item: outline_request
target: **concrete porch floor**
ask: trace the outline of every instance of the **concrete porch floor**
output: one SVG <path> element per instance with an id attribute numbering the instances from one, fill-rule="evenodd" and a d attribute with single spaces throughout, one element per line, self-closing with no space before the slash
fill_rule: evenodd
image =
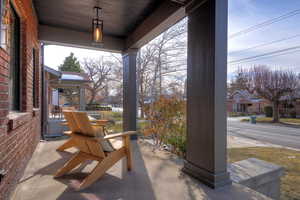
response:
<path id="1" fill-rule="evenodd" d="M 80 166 L 69 174 L 59 179 L 54 179 L 52 174 L 65 163 L 76 150 L 71 148 L 69 152 L 56 152 L 55 150 L 64 140 L 54 141 L 40 142 L 21 179 L 12 197 L 12 200 L 85 200 L 181 200 L 210 199 L 243 200 L 252 199 L 259 200 L 268 198 L 252 190 L 236 184 L 222 188 L 217 190 L 213 190 L 186 175 L 181 173 L 182 160 L 171 154 L 163 151 L 152 152 L 152 148 L 147 144 L 140 141 L 132 143 L 133 149 L 133 171 L 127 173 L 125 159 L 121 160 L 112 168 L 99 180 L 90 187 L 80 192 L 75 191 L 74 187 L 91 169 L 95 164 L 94 162 L 87 163 L 83 166 Z"/>

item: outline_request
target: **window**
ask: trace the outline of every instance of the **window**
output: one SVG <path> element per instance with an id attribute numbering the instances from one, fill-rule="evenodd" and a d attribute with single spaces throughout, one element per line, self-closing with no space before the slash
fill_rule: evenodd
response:
<path id="1" fill-rule="evenodd" d="M 3 11 L 4 7 L 3 4 L 4 6 L 4 1 L 1 1 L 0 6 L 0 31 L 1 29 L 0 34 L 1 44 L 2 42 L 2 36 L 1 38 L 2 34 L 2 29 L 3 15 Z"/>
<path id="2" fill-rule="evenodd" d="M 33 106 L 34 108 L 38 108 L 39 106 L 38 101 L 39 95 L 38 88 L 39 90 L 38 83 L 39 85 L 38 80 L 39 74 L 37 58 L 39 57 L 38 52 L 37 50 L 33 48 L 32 55 L 32 60 L 33 72 L 32 81 L 33 85 L 32 86 L 32 94 Z"/>
<path id="3" fill-rule="evenodd" d="M 10 110 L 12 110 L 16 111 L 20 110 L 20 96 L 21 92 L 20 89 L 21 85 L 20 80 L 21 82 L 20 75 L 20 19 L 13 7 L 14 6 L 10 6 L 10 14 L 9 35 L 9 51 L 10 57 L 9 84 L 9 88 Z"/>
<path id="4" fill-rule="evenodd" d="M 0 9 L 0 44 L 2 48 L 6 49 L 7 47 L 7 30 L 8 32 L 7 26 L 8 18 L 7 20 L 8 15 L 7 8 L 7 0 L 1 0 Z"/>

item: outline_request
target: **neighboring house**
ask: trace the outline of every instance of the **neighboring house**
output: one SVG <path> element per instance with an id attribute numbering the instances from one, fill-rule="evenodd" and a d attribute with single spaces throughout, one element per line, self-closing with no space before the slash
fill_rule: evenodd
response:
<path id="1" fill-rule="evenodd" d="M 227 112 L 239 113 L 248 114 L 254 113 L 259 114 L 263 114 L 264 112 L 264 107 L 268 106 L 272 106 L 271 102 L 262 98 L 258 98 L 256 95 L 252 94 L 245 90 L 236 90 L 236 91 L 227 97 Z M 298 91 L 295 95 L 291 96 L 283 96 L 280 100 L 279 112 L 281 117 L 296 117 L 300 118 L 300 91 Z"/>
<path id="2" fill-rule="evenodd" d="M 292 96 L 284 96 L 280 99 L 280 103 L 279 112 L 282 117 L 295 117 L 300 118 L 300 90 L 299 90 Z"/>
<path id="3" fill-rule="evenodd" d="M 260 114 L 264 113 L 264 107 L 271 104 L 266 100 L 261 98 L 259 98 L 245 90 L 237 90 L 232 94 L 227 96 L 227 111 L 230 112 L 243 113 L 248 114 L 253 113 Z"/>

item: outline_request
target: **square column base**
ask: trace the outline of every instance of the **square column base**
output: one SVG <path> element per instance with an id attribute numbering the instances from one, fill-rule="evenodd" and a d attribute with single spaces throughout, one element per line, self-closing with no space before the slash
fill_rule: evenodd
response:
<path id="1" fill-rule="evenodd" d="M 199 181 L 212 188 L 215 189 L 229 185 L 233 184 L 230 178 L 230 174 L 228 172 L 220 173 L 215 174 L 193 164 L 188 161 L 184 161 L 184 166 L 182 170 L 185 173 L 199 180 Z"/>

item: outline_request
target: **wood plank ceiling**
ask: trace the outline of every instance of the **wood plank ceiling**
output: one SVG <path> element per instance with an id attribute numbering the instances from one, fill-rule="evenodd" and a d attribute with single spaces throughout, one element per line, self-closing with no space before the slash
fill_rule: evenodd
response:
<path id="1" fill-rule="evenodd" d="M 34 5 L 41 25 L 45 25 L 85 32 L 91 32 L 91 23 L 92 19 L 95 15 L 93 8 L 98 3 L 94 0 L 34 0 Z M 100 0 L 100 6 L 103 10 L 101 17 L 104 21 L 104 34 L 116 37 L 124 38 L 133 31 L 135 27 L 141 23 L 148 15 L 160 5 L 161 0 Z"/>

